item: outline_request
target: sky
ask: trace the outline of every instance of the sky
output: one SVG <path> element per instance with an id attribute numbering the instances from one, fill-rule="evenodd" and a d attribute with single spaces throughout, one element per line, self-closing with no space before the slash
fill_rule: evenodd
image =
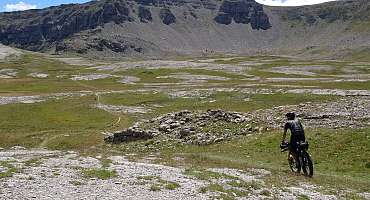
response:
<path id="1" fill-rule="evenodd" d="M 0 12 L 9 11 L 25 10 L 32 9 L 43 8 L 56 5 L 72 3 L 83 3 L 88 1 L 90 0 L 0 0 Z M 305 5 L 316 4 L 331 1 L 335 1 L 333 0 L 255 0 L 258 2 L 262 4 L 274 6 L 294 6 Z"/>

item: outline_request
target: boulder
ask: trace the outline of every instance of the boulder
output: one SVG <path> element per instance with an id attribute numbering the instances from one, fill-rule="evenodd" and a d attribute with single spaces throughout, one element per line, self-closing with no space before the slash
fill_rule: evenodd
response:
<path id="1" fill-rule="evenodd" d="M 111 143 L 117 143 L 134 141 L 139 140 L 145 140 L 153 138 L 153 136 L 151 132 L 149 131 L 142 130 L 138 128 L 129 128 L 122 131 L 119 131 L 109 135 L 104 138 L 105 141 Z"/>

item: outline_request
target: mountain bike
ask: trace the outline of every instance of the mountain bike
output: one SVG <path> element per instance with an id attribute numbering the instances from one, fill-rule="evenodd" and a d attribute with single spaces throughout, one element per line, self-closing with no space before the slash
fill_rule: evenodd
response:
<path id="1" fill-rule="evenodd" d="M 297 152 L 297 155 L 294 155 L 290 150 L 288 156 L 288 160 L 289 166 L 292 172 L 299 173 L 300 173 L 302 169 L 304 175 L 308 177 L 312 177 L 313 175 L 313 163 L 311 157 L 308 152 L 308 148 L 309 146 L 308 142 L 298 142 L 296 146 L 295 152 Z M 288 151 L 290 147 L 289 143 L 282 143 L 280 146 L 282 152 Z"/>

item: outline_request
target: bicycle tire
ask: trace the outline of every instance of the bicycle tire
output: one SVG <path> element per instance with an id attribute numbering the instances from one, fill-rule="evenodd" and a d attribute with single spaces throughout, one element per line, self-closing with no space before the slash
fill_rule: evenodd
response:
<path id="1" fill-rule="evenodd" d="M 304 152 L 302 156 L 302 170 L 305 176 L 310 177 L 312 177 L 314 172 L 313 171 L 313 164 L 312 160 L 310 156 L 307 152 Z"/>
<path id="2" fill-rule="evenodd" d="M 292 172 L 296 173 L 300 173 L 301 171 L 301 165 L 299 159 L 294 158 L 294 156 L 290 154 L 289 155 L 289 161 L 288 159 L 289 166 Z"/>

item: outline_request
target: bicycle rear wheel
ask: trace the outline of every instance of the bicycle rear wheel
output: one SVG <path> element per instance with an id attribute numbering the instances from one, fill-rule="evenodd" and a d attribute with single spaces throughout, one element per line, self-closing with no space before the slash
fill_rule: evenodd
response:
<path id="1" fill-rule="evenodd" d="M 313 175 L 313 165 L 312 160 L 310 156 L 307 152 L 304 152 L 302 156 L 302 166 L 303 174 L 304 172 L 305 176 L 312 177 Z"/>

